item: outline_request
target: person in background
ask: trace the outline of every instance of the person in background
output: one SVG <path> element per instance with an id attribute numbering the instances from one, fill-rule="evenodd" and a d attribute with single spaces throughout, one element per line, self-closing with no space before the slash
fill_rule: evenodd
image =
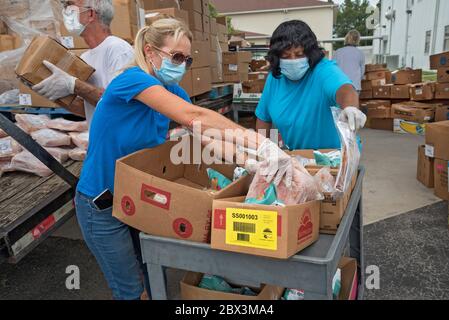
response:
<path id="1" fill-rule="evenodd" d="M 74 94 L 78 96 L 67 110 L 79 116 L 86 118 L 89 126 L 90 126 L 95 108 L 103 94 L 105 89 L 117 74 L 121 70 L 131 62 L 134 56 L 133 49 L 127 42 L 111 34 L 110 25 L 114 16 L 114 8 L 111 0 L 75 0 L 71 1 L 62 1 L 63 9 L 63 19 L 66 29 L 75 36 L 81 36 L 85 41 L 90 49 L 81 55 L 81 58 L 96 70 L 87 82 L 82 81 L 68 74 L 46 60 L 44 64 L 54 74 L 31 88 L 37 93 L 53 101 Z"/>
<path id="2" fill-rule="evenodd" d="M 338 106 L 342 109 L 341 119 L 349 123 L 349 127 L 354 131 L 364 127 L 367 118 L 359 109 L 359 97 L 351 81 L 334 62 L 326 59 L 323 50 L 319 46 L 316 36 L 307 24 L 298 20 L 293 20 L 281 24 L 273 33 L 267 58 L 270 64 L 270 72 L 262 96 L 256 109 L 257 123 L 257 129 L 269 131 L 274 126 L 279 130 L 285 146 L 290 150 L 305 149 L 339 149 L 341 145 L 333 117 L 331 106 Z"/>
<path id="3" fill-rule="evenodd" d="M 361 50 L 357 48 L 360 43 L 360 33 L 356 30 L 352 30 L 348 32 L 345 38 L 345 47 L 339 49 L 335 52 L 334 59 L 338 65 L 343 71 L 352 81 L 357 91 L 359 92 L 362 90 L 361 85 L 361 80 L 363 79 L 365 71 L 365 55 Z"/>

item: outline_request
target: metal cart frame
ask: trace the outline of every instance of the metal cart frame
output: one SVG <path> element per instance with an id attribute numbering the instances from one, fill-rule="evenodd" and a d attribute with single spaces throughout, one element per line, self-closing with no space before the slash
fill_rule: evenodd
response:
<path id="1" fill-rule="evenodd" d="M 152 297 L 156 300 L 167 300 L 167 289 L 164 274 L 165 267 L 216 275 L 233 279 L 239 279 L 256 284 L 263 283 L 291 288 L 303 289 L 307 300 L 333 300 L 332 279 L 336 271 L 338 264 L 346 249 L 349 244 L 349 255 L 358 260 L 358 298 L 363 299 L 365 279 L 365 271 L 363 245 L 363 224 L 362 191 L 363 179 L 365 171 L 363 167 L 359 170 L 358 179 L 346 211 L 339 228 L 335 236 L 321 234 L 317 242 L 297 255 L 288 260 L 281 260 L 210 249 L 210 245 L 179 240 L 152 236 L 141 233 L 142 257 L 148 268 Z"/>

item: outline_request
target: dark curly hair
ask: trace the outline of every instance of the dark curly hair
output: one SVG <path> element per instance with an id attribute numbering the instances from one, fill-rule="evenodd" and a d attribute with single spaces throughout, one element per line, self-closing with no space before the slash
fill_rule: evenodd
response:
<path id="1" fill-rule="evenodd" d="M 309 25 L 302 21 L 298 20 L 292 20 L 283 23 L 277 27 L 272 36 L 270 43 L 270 49 L 267 56 L 267 59 L 270 63 L 270 70 L 274 77 L 278 78 L 281 74 L 280 65 L 280 58 L 283 52 L 292 48 L 300 47 L 304 48 L 304 52 L 309 60 L 309 64 L 312 69 L 325 57 L 323 49 L 319 47 L 316 35 L 314 33 L 309 26 Z"/>

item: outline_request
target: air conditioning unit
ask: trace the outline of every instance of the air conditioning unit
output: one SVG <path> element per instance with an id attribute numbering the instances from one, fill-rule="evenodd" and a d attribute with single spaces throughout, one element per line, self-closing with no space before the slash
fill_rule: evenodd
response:
<path id="1" fill-rule="evenodd" d="M 400 66 L 400 56 L 398 55 L 386 55 L 385 58 L 385 62 L 390 70 L 394 70 L 399 68 Z"/>

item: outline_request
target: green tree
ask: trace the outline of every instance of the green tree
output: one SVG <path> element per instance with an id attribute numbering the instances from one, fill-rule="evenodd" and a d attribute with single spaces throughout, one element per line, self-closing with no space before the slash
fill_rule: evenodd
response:
<path id="1" fill-rule="evenodd" d="M 345 37 L 348 31 L 355 29 L 359 31 L 362 36 L 373 36 L 373 30 L 369 30 L 366 25 L 366 21 L 370 15 L 367 11 L 367 9 L 370 5 L 369 0 L 345 0 L 339 7 L 337 15 L 337 21 L 334 30 L 335 35 L 340 38 Z M 334 44 L 334 49 L 338 49 L 345 45 L 341 42 Z M 371 45 L 373 41 L 362 41 L 360 45 Z"/>
<path id="2" fill-rule="evenodd" d="M 211 3 L 209 3 L 209 7 L 210 15 L 212 18 L 216 18 L 220 15 L 219 14 L 215 6 Z M 232 18 L 228 16 L 227 18 L 228 34 L 232 34 L 236 31 L 235 30 L 232 24 Z"/>

